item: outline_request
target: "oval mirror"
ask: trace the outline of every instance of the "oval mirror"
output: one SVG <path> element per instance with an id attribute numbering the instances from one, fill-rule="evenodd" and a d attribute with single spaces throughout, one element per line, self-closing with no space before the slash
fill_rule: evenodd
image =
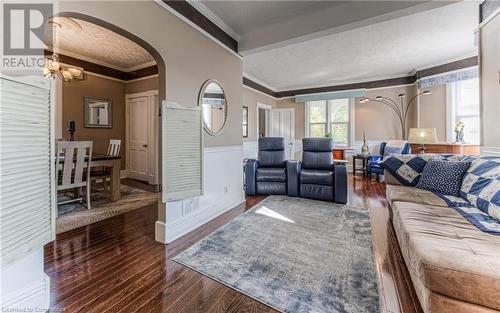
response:
<path id="1" fill-rule="evenodd" d="M 203 84 L 200 94 L 199 105 L 201 106 L 204 124 L 204 128 L 210 135 L 216 135 L 222 131 L 225 125 L 227 117 L 227 104 L 226 97 L 221 85 L 216 80 L 209 80 Z"/>

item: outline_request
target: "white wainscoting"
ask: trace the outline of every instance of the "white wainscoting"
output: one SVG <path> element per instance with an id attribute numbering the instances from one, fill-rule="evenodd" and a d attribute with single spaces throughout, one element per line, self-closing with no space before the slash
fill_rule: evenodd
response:
<path id="1" fill-rule="evenodd" d="M 225 212 L 237 206 L 244 204 L 245 199 L 243 187 L 243 145 L 236 146 L 214 147 L 204 148 L 203 181 L 204 192 L 203 196 L 191 198 L 180 201 L 167 202 L 166 207 L 166 224 L 156 221 L 156 239 L 163 243 L 169 243 L 193 230 Z"/>
<path id="2" fill-rule="evenodd" d="M 43 247 L 27 255 L 22 259 L 10 265 L 1 272 L 1 289 L 0 306 L 4 312 L 44 312 L 49 308 L 50 282 L 49 278 L 44 272 L 44 248 Z"/>
<path id="3" fill-rule="evenodd" d="M 500 157 L 500 147 L 492 147 L 486 146 L 482 146 L 480 147 L 481 155 L 490 156 L 496 156 Z"/>

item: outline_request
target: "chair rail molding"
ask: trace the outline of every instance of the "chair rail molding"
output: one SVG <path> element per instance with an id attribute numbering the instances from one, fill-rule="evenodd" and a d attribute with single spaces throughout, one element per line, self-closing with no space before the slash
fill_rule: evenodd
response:
<path id="1" fill-rule="evenodd" d="M 183 200 L 166 202 L 166 223 L 157 220 L 155 227 L 155 239 L 162 243 L 167 244 L 215 218 L 226 211 L 244 204 L 245 200 L 243 188 L 243 145 L 234 145 L 230 146 L 205 147 L 203 154 L 203 188 L 204 192 L 202 196 L 189 198 Z"/>
<path id="2" fill-rule="evenodd" d="M 482 146 L 480 147 L 481 155 L 485 155 L 494 156 L 500 157 L 500 147 Z"/>

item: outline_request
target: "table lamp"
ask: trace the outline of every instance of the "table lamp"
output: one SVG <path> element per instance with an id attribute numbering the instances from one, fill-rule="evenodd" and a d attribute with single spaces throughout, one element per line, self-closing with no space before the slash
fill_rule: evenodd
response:
<path id="1" fill-rule="evenodd" d="M 425 152 L 425 144 L 432 144 L 437 143 L 437 135 L 436 128 L 410 128 L 409 133 L 408 140 L 410 143 L 419 144 L 419 148 L 420 154 L 426 153 Z"/>

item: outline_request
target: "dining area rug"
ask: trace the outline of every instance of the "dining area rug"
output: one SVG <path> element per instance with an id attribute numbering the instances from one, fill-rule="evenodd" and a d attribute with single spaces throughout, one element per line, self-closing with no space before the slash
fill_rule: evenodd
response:
<path id="1" fill-rule="evenodd" d="M 380 312 L 378 277 L 374 261 L 369 213 L 367 209 L 354 207 L 327 202 L 281 196 L 270 196 L 252 208 L 174 258 L 175 261 L 203 274 L 281 312 L 370 313 Z"/>
<path id="2" fill-rule="evenodd" d="M 58 216 L 56 220 L 56 234 L 61 233 L 97 222 L 123 213 L 157 203 L 158 199 L 158 194 L 130 186 L 122 184 L 120 188 L 121 192 L 121 199 L 117 201 L 110 201 L 110 192 L 102 190 L 92 192 L 91 197 L 91 210 L 87 209 L 84 203 L 75 202 L 61 205 L 58 206 Z M 58 202 L 67 200 L 73 197 L 60 194 L 58 197 Z"/>

